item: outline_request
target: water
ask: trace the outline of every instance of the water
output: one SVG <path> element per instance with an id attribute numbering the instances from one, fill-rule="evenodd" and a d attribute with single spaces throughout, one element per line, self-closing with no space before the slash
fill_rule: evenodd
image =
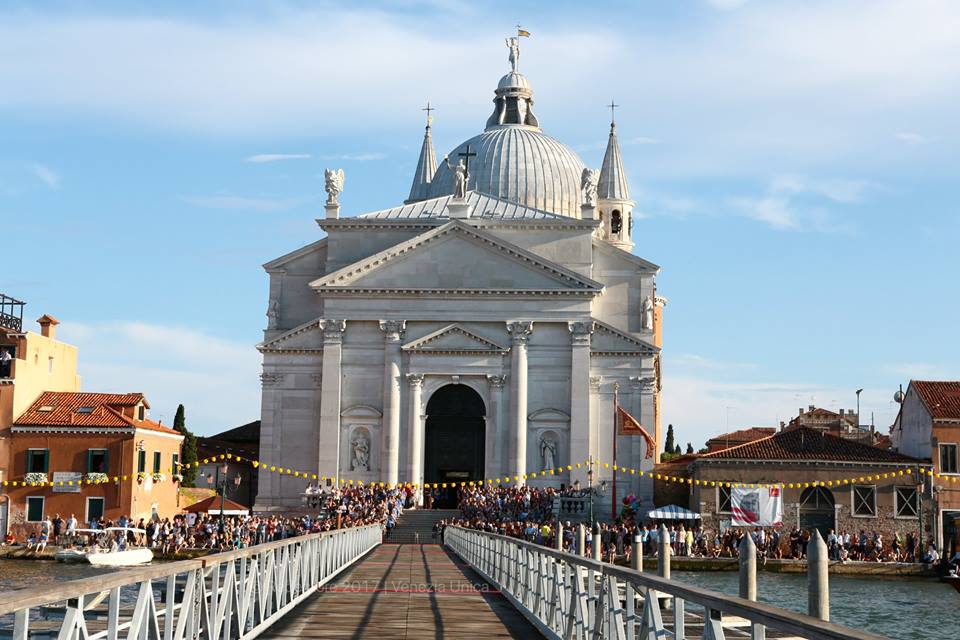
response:
<path id="1" fill-rule="evenodd" d="M 960 594 L 949 585 L 928 579 L 857 577 L 830 575 L 830 616 L 832 622 L 902 640 L 960 637 L 957 620 L 960 609 Z M 807 606 L 806 575 L 758 572 L 757 581 L 758 601 L 806 614 Z M 697 586 L 730 595 L 738 595 L 738 574 L 734 572 L 692 572 L 672 571 L 672 577 Z"/>
<path id="2" fill-rule="evenodd" d="M 951 586 L 928 579 L 907 579 L 864 578 L 830 575 L 831 618 L 834 622 L 903 640 L 960 637 L 957 620 L 960 609 L 960 595 Z M 25 560 L 0 560 L 0 592 L 48 584 L 98 575 L 118 569 L 92 567 L 88 565 Z M 806 613 L 806 580 L 804 575 L 758 572 L 758 600 L 801 613 Z M 738 594 L 738 576 L 736 572 L 693 572 L 673 571 L 672 577 L 717 592 L 733 595 Z"/>

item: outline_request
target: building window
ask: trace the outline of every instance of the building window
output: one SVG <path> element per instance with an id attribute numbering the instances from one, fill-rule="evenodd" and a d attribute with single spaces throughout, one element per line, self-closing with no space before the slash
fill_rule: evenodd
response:
<path id="1" fill-rule="evenodd" d="M 161 452 L 157 451 L 153 451 L 153 473 L 161 473 Z"/>
<path id="2" fill-rule="evenodd" d="M 87 473 L 108 473 L 108 449 L 88 449 L 87 468 Z"/>
<path id="3" fill-rule="evenodd" d="M 611 215 L 611 233 L 615 234 L 619 234 L 622 228 L 622 219 L 621 214 L 619 210 L 614 210 Z"/>
<path id="4" fill-rule="evenodd" d="M 47 473 L 49 461 L 49 450 L 45 449 L 27 449 L 27 464 L 26 473 Z"/>
<path id="5" fill-rule="evenodd" d="M 717 513 L 731 513 L 731 488 L 724 486 L 718 486 L 717 491 Z"/>
<path id="6" fill-rule="evenodd" d="M 85 522 L 90 523 L 91 521 L 100 520 L 104 515 L 104 507 L 105 499 L 102 497 L 88 497 L 86 501 L 86 518 Z"/>
<path id="7" fill-rule="evenodd" d="M 876 517 L 876 490 L 875 486 L 853 486 L 853 515 L 860 517 Z"/>
<path id="8" fill-rule="evenodd" d="M 171 474 L 181 474 L 182 472 L 179 467 L 179 463 L 180 457 L 179 453 L 173 453 L 172 456 Z"/>
<path id="9" fill-rule="evenodd" d="M 52 374 L 53 373 L 54 363 L 54 359 L 51 355 L 49 358 L 48 356 L 48 374 Z"/>
<path id="10" fill-rule="evenodd" d="M 29 522 L 42 522 L 44 518 L 44 496 L 30 496 L 26 498 L 26 520 Z"/>
<path id="11" fill-rule="evenodd" d="M 940 473 L 953 474 L 958 473 L 958 449 L 957 444 L 940 444 L 939 449 Z"/>
<path id="12" fill-rule="evenodd" d="M 918 500 L 918 493 L 916 487 L 906 486 L 895 487 L 895 515 L 899 518 L 917 518 L 919 513 Z"/>
<path id="13" fill-rule="evenodd" d="M 138 420 L 143 421 L 145 418 L 145 408 L 143 405 L 139 405 L 138 408 Z"/>
<path id="14" fill-rule="evenodd" d="M 138 451 L 137 472 L 140 473 L 145 473 L 146 467 L 146 452 L 143 450 Z"/>

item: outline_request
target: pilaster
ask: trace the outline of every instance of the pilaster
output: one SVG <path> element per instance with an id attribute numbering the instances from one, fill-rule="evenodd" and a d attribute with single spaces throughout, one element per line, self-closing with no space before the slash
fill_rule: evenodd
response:
<path id="1" fill-rule="evenodd" d="M 511 353 L 511 412 L 510 427 L 512 431 L 513 441 L 511 451 L 511 464 L 510 475 L 519 477 L 518 484 L 524 482 L 523 476 L 526 472 L 527 450 L 527 343 L 533 329 L 533 323 L 528 321 L 521 321 L 507 323 L 507 329 L 511 337 L 512 344 Z"/>
<path id="2" fill-rule="evenodd" d="M 318 324 L 322 332 L 323 354 L 321 372 L 320 405 L 320 425 L 319 442 L 324 443 L 336 443 L 336 446 L 321 446 L 318 457 L 318 470 L 321 475 L 333 475 L 338 483 L 340 474 L 340 422 L 341 400 L 341 368 L 343 335 L 346 329 L 346 321 L 341 319 L 321 319 Z"/>
<path id="3" fill-rule="evenodd" d="M 410 474 L 409 481 L 417 485 L 423 484 L 424 430 L 422 404 L 422 387 L 424 376 L 420 374 L 407 374 L 409 396 L 408 409 L 408 425 L 410 460 Z"/>
<path id="4" fill-rule="evenodd" d="M 580 462 L 589 458 L 592 444 L 592 433 L 590 421 L 591 413 L 591 400 L 590 355 L 592 334 L 594 330 L 594 322 L 569 322 L 568 327 L 571 334 L 571 377 L 570 400 L 570 461 Z M 586 471 L 573 470 L 570 480 L 571 484 L 579 479 L 584 486 L 587 482 Z"/>
<path id="5" fill-rule="evenodd" d="M 505 444 L 506 437 L 502 415 L 503 409 L 502 392 L 507 378 L 503 375 L 486 375 L 489 387 L 489 403 L 487 419 L 487 439 L 493 444 L 485 466 L 485 477 L 498 477 L 509 471 L 507 461 L 505 457 Z"/>
<path id="6" fill-rule="evenodd" d="M 400 420 L 400 399 L 401 339 L 405 329 L 405 321 L 389 320 L 378 323 L 384 335 L 383 428 L 381 480 L 389 484 L 396 484 L 399 480 Z"/>

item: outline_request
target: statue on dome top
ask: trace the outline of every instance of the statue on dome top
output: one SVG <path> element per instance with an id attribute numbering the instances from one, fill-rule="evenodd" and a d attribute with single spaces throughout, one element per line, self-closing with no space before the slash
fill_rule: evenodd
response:
<path id="1" fill-rule="evenodd" d="M 454 191 L 453 195 L 455 199 L 462 200 L 466 198 L 467 184 L 467 167 L 463 159 L 460 159 L 455 166 L 449 161 L 449 157 L 445 155 L 444 161 L 449 170 L 453 173 L 454 187 Z"/>
<path id="2" fill-rule="evenodd" d="M 510 51 L 509 56 L 509 60 L 512 72 L 516 73 L 519 61 L 520 54 L 519 43 L 519 37 L 509 37 L 505 39 L 506 45 Z"/>

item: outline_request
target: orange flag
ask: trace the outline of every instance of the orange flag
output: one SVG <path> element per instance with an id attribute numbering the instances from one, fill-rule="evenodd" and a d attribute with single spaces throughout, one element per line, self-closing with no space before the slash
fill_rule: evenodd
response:
<path id="1" fill-rule="evenodd" d="M 655 441 L 636 419 L 621 407 L 617 406 L 618 424 L 618 433 L 625 436 L 638 435 L 644 438 L 647 448 L 645 458 L 653 458 L 656 447 Z"/>

